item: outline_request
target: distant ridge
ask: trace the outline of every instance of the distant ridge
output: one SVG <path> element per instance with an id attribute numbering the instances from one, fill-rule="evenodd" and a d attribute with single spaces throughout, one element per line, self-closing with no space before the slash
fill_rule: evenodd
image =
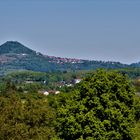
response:
<path id="1" fill-rule="evenodd" d="M 27 47 L 16 41 L 7 41 L 7 42 L 1 45 L 0 48 L 0 75 L 2 75 L 13 71 L 20 70 L 28 70 L 44 72 L 66 71 L 74 70 L 91 70 L 99 68 L 111 69 L 115 69 L 133 67 L 140 67 L 140 63 L 130 64 L 132 65 L 123 64 L 119 62 L 113 62 L 109 61 L 107 62 L 101 61 L 76 59 L 68 58 L 63 58 L 54 56 L 50 56 L 42 54 L 31 49 Z"/>

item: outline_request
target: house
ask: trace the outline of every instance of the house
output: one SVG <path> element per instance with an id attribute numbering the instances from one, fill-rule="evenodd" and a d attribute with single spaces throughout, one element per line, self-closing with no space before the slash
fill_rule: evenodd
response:
<path id="1" fill-rule="evenodd" d="M 59 94 L 61 92 L 59 91 L 55 91 L 55 94 Z"/>
<path id="2" fill-rule="evenodd" d="M 72 84 L 66 84 L 67 87 L 72 87 L 74 85 Z"/>
<path id="3" fill-rule="evenodd" d="M 50 90 L 48 91 L 38 91 L 38 93 L 48 96 L 46 95 L 53 95 L 61 93 L 59 92 L 61 91 Z"/>
<path id="4" fill-rule="evenodd" d="M 39 89 L 38 93 L 48 96 L 46 95 L 49 95 L 49 92 L 48 91 L 40 90 Z"/>
<path id="5" fill-rule="evenodd" d="M 82 79 L 74 79 L 74 84 L 76 84 L 80 83 Z"/>
<path id="6" fill-rule="evenodd" d="M 43 94 L 47 96 L 48 94 L 49 96 L 49 92 L 48 91 L 44 91 L 44 93 Z"/>
<path id="7" fill-rule="evenodd" d="M 61 91 L 50 90 L 49 92 L 48 90 L 49 94 L 53 95 L 61 93 L 59 92 Z"/>

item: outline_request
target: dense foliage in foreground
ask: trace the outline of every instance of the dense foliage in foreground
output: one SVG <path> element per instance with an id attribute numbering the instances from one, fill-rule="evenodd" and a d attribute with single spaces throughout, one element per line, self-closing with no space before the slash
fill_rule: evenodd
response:
<path id="1" fill-rule="evenodd" d="M 46 101 L 42 99 L 37 99 L 37 100 L 32 97 L 30 98 L 26 97 L 26 100 L 20 99 L 17 96 L 13 95 L 9 96 L 11 97 L 0 97 L 0 139 L 3 140 L 11 140 L 34 139 L 41 139 L 48 140 L 55 136 L 53 124 L 54 123 L 55 113 L 48 105 L 47 101 Z"/>
<path id="2" fill-rule="evenodd" d="M 99 140 L 104 139 L 108 140 L 111 139 L 119 140 L 121 139 L 126 140 L 132 139 L 131 132 L 131 128 L 133 124 L 134 118 L 134 91 L 126 77 L 119 74 L 109 72 L 99 71 L 91 76 L 86 78 L 79 86 L 78 89 L 73 92 L 72 98 L 67 99 L 65 104 L 58 108 L 57 117 L 58 126 L 57 130 L 60 137 L 67 140 L 76 139 L 95 139 Z"/>
<path id="3" fill-rule="evenodd" d="M 140 101 L 139 97 L 136 97 L 134 90 L 128 78 L 124 74 L 120 74 L 115 72 L 108 72 L 101 70 L 99 70 L 94 73 L 88 76 L 80 83 L 75 87 L 71 93 L 61 93 L 60 95 L 50 96 L 46 96 L 38 94 L 18 94 L 14 86 L 9 84 L 9 87 L 7 84 L 6 90 L 0 90 L 3 92 L 0 97 L 0 140 L 19 140 L 23 139 L 44 140 L 57 140 L 61 139 L 66 140 L 111 140 L 109 139 L 116 140 L 138 140 L 139 136 L 138 129 L 139 129 L 140 107 Z"/>

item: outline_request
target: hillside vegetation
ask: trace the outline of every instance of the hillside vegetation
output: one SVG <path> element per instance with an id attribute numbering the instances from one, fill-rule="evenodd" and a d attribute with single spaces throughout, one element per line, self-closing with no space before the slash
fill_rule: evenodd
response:
<path id="1" fill-rule="evenodd" d="M 136 94 L 131 82 L 126 75 L 117 72 L 111 71 L 97 70 L 97 71 L 87 74 L 85 78 L 78 84 L 73 87 L 67 92 L 61 93 L 57 95 L 53 95 L 45 96 L 41 94 L 33 92 L 27 93 L 22 93 L 17 90 L 15 85 L 7 81 L 6 85 L 0 86 L 1 95 L 0 96 L 1 101 L 0 104 L 0 139 L 11 140 L 31 139 L 36 140 L 40 139 L 43 140 L 57 140 L 61 139 L 66 140 L 110 140 L 108 139 L 117 140 L 139 140 L 140 102 L 140 98 Z"/>

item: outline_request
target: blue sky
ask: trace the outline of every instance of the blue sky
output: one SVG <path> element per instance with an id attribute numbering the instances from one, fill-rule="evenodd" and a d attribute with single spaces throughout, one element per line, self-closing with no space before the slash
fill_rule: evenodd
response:
<path id="1" fill-rule="evenodd" d="M 129 63 L 136 62 L 140 61 L 140 0 L 0 0 L 0 45 L 8 40 L 15 40 L 20 42 L 34 50 L 39 51 L 45 54 L 64 57 L 68 57 L 77 58 L 98 60 L 109 61 L 119 61 L 125 63 Z"/>

